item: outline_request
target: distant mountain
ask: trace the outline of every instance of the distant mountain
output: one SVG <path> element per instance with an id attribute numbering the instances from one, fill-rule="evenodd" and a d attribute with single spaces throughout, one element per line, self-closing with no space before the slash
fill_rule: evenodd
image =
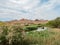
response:
<path id="1" fill-rule="evenodd" d="M 8 26 L 9 25 L 13 25 L 16 24 L 14 25 L 18 24 L 19 26 L 19 24 L 23 25 L 28 24 L 43 24 L 48 22 L 48 20 L 42 20 L 44 19 L 39 20 L 37 19 L 33 20 L 25 19 L 24 18 L 19 20 L 14 20 L 6 22 Z"/>

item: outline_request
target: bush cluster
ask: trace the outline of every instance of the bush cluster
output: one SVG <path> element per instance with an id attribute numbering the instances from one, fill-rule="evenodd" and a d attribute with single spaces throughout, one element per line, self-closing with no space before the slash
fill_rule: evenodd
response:
<path id="1" fill-rule="evenodd" d="M 27 26 L 23 28 L 24 30 L 28 31 L 32 31 L 37 29 L 39 27 L 35 26 Z"/>
<path id="2" fill-rule="evenodd" d="M 54 28 L 60 28 L 60 17 L 57 18 L 48 22 L 47 25 Z"/>
<path id="3" fill-rule="evenodd" d="M 23 33 L 23 29 L 22 31 L 20 27 L 13 26 L 11 27 L 3 26 L 1 27 L 0 28 L 0 45 L 23 45 L 28 44 L 24 38 L 25 33 Z"/>

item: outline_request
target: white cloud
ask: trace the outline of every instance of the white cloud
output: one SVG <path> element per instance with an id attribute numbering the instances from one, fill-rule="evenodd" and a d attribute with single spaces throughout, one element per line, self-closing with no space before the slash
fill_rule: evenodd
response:
<path id="1" fill-rule="evenodd" d="M 43 4 L 42 5 L 41 0 L 8 0 L 2 1 L 0 0 L 0 18 L 4 18 L 8 19 L 6 18 L 16 19 L 25 18 L 34 19 L 38 18 L 39 19 L 43 18 L 46 19 L 52 19 L 58 17 L 56 16 L 60 16 L 59 14 L 60 14 L 60 13 L 57 13 L 59 11 L 58 9 L 57 11 L 53 9 L 58 5 L 60 5 L 60 0 L 50 0 L 47 2 Z M 54 15 L 55 15 L 55 16 L 54 17 Z"/>

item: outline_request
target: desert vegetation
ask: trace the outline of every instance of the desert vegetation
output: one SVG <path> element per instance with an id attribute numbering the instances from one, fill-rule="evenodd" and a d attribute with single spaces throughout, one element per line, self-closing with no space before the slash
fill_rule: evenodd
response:
<path id="1" fill-rule="evenodd" d="M 21 23 L 19 24 L 20 23 L 17 24 L 16 22 L 16 25 L 5 25 L 7 24 L 3 22 L 3 24 L 1 21 L 0 25 L 1 23 L 0 28 L 0 45 L 60 45 L 60 28 L 59 30 L 60 26 L 60 17 L 59 17 L 55 19 L 50 21 L 49 22 L 45 24 L 46 23 L 42 24 L 30 24 L 26 23 L 28 24 L 23 23 L 26 25 L 22 26 L 21 27 Z M 47 27 L 49 28 L 43 31 L 35 31 L 40 27 Z M 38 21 L 38 20 L 37 19 L 37 21 Z"/>
<path id="2" fill-rule="evenodd" d="M 50 27 L 56 28 L 60 28 L 60 17 L 57 17 L 57 18 L 48 22 L 47 25 Z"/>

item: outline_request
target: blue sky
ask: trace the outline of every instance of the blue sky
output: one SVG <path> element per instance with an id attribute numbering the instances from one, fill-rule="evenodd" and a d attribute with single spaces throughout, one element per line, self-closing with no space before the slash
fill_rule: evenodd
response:
<path id="1" fill-rule="evenodd" d="M 11 20 L 18 19 L 18 20 L 22 18 L 31 19 L 44 19 L 49 20 L 57 18 L 55 17 L 60 17 L 60 0 L 0 0 L 0 21 L 6 21 Z"/>

